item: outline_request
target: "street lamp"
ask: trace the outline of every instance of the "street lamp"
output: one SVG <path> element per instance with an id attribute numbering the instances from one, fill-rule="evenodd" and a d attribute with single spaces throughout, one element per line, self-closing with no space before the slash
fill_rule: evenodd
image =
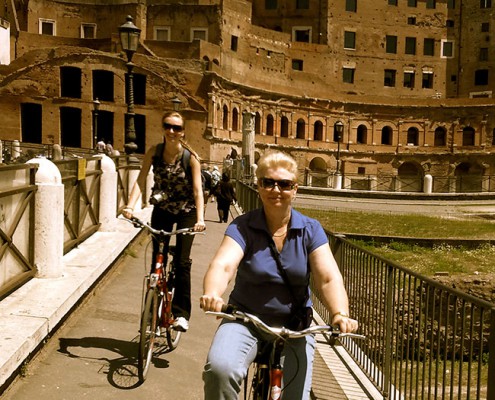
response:
<path id="1" fill-rule="evenodd" d="M 336 189 L 341 189 L 342 187 L 341 165 L 340 154 L 340 145 L 344 128 L 344 124 L 340 121 L 336 121 L 334 125 L 334 131 L 335 137 L 337 141 L 337 156 L 336 158 L 337 162 L 334 187 Z"/>
<path id="2" fill-rule="evenodd" d="M 97 126 L 98 122 L 98 114 L 100 106 L 100 103 L 97 97 L 93 102 L 93 148 L 96 153 L 97 149 L 98 135 L 98 130 Z"/>
<path id="3" fill-rule="evenodd" d="M 172 100 L 173 106 L 174 111 L 179 111 L 181 106 L 182 102 L 176 95 Z"/>
<path id="4" fill-rule="evenodd" d="M 137 150 L 137 146 L 135 143 L 136 137 L 134 119 L 134 93 L 133 70 L 134 64 L 132 64 L 131 60 L 139 45 L 139 40 L 141 29 L 135 26 L 132 22 L 133 18 L 127 15 L 126 22 L 119 27 L 119 32 L 122 49 L 126 52 L 128 62 L 126 65 L 128 70 L 127 79 L 127 102 L 126 125 L 125 142 L 124 147 L 127 155 L 133 154 Z"/>

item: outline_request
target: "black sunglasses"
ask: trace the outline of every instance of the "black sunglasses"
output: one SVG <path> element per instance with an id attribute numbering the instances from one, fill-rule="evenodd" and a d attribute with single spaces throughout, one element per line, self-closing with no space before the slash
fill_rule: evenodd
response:
<path id="1" fill-rule="evenodd" d="M 272 189 L 277 185 L 280 190 L 283 191 L 291 190 L 295 187 L 295 182 L 291 180 L 284 179 L 280 180 L 276 180 L 271 178 L 261 178 L 260 180 L 260 184 L 262 188 L 268 189 Z"/>
<path id="2" fill-rule="evenodd" d="M 176 132 L 181 132 L 183 130 L 183 126 L 170 124 L 165 122 L 164 124 L 163 122 L 163 127 L 165 130 L 169 130 L 173 129 Z"/>

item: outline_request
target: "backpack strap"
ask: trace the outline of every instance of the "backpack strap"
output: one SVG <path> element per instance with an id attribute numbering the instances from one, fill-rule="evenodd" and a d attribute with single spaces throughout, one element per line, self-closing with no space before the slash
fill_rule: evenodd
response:
<path id="1" fill-rule="evenodd" d="M 192 175 L 190 164 L 190 161 L 191 153 L 188 149 L 184 148 L 183 147 L 183 151 L 181 159 L 181 164 L 187 175 L 190 176 Z M 155 163 L 160 162 L 163 160 L 163 155 L 164 147 L 165 143 L 161 142 L 162 143 L 157 144 L 154 156 L 153 157 L 153 165 L 155 165 Z"/>

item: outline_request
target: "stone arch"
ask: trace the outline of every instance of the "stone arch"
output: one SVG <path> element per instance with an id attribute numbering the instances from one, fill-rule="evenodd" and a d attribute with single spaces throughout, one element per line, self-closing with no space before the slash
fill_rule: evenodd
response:
<path id="1" fill-rule="evenodd" d="M 261 134 L 261 114 L 258 112 L 255 113 L 254 122 L 254 128 L 255 134 Z"/>
<path id="2" fill-rule="evenodd" d="M 314 124 L 313 136 L 313 140 L 316 141 L 322 141 L 323 139 L 323 125 L 322 121 L 317 120 Z"/>
<path id="3" fill-rule="evenodd" d="M 288 138 L 289 136 L 289 121 L 287 117 L 282 115 L 281 120 L 280 137 L 284 137 Z"/>
<path id="4" fill-rule="evenodd" d="M 327 165 L 324 159 L 320 157 L 315 157 L 310 161 L 309 165 L 309 169 L 313 171 L 327 172 Z"/>
<path id="5" fill-rule="evenodd" d="M 447 131 L 445 127 L 440 126 L 435 129 L 434 134 L 434 146 L 439 146 L 437 147 L 446 146 L 447 142 Z"/>
<path id="6" fill-rule="evenodd" d="M 423 183 L 424 171 L 420 164 L 413 162 L 403 162 L 399 167 L 397 171 L 397 191 L 404 192 L 422 192 L 423 188 Z"/>
<path id="7" fill-rule="evenodd" d="M 387 125 L 383 127 L 381 131 L 381 144 L 386 145 L 392 145 L 393 143 L 393 129 L 389 126 Z"/>
<path id="8" fill-rule="evenodd" d="M 304 119 L 301 118 L 297 120 L 296 127 L 296 138 L 299 139 L 305 139 L 306 135 L 306 124 Z"/>
<path id="9" fill-rule="evenodd" d="M 469 126 L 467 126 L 463 128 L 462 137 L 462 146 L 474 146 L 475 144 L 475 129 Z"/>
<path id="10" fill-rule="evenodd" d="M 481 192 L 482 190 L 483 173 L 484 169 L 481 165 L 475 163 L 467 162 L 462 162 L 457 164 L 454 171 L 456 185 L 455 189 L 457 194 L 458 193 L 477 192 Z"/>
<path id="11" fill-rule="evenodd" d="M 272 114 L 268 114 L 266 118 L 266 135 L 269 136 L 273 136 L 274 134 L 274 118 Z"/>
<path id="12" fill-rule="evenodd" d="M 224 130 L 228 130 L 228 117 L 229 113 L 227 105 L 224 105 L 222 109 L 222 127 Z"/>
<path id="13" fill-rule="evenodd" d="M 238 107 L 234 107 L 232 111 L 232 131 L 237 132 L 239 129 L 239 112 L 237 108 Z"/>
<path id="14" fill-rule="evenodd" d="M 356 143 L 359 144 L 367 144 L 368 142 L 368 137 L 367 131 L 368 133 L 368 128 L 366 125 L 362 124 L 360 124 L 357 128 Z"/>
<path id="15" fill-rule="evenodd" d="M 418 146 L 419 144 L 419 131 L 417 127 L 411 126 L 413 127 L 409 127 L 407 131 L 407 138 L 406 143 L 407 145 Z"/>

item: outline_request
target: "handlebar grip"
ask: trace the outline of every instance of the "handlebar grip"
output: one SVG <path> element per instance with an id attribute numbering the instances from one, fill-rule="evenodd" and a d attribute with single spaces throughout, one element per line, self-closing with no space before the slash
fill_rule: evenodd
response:
<path id="1" fill-rule="evenodd" d="M 224 313 L 228 314 L 232 314 L 237 310 L 236 306 L 229 304 L 224 304 L 222 307 L 221 311 Z"/>

